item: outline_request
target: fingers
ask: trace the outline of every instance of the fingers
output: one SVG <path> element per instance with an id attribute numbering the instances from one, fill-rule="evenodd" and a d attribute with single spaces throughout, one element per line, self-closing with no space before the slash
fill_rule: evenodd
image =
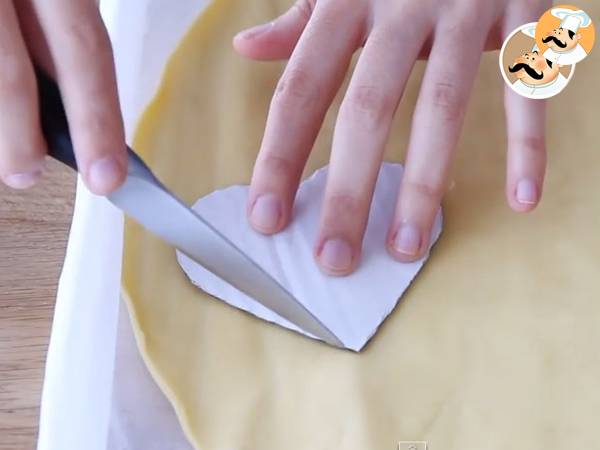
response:
<path id="1" fill-rule="evenodd" d="M 546 101 L 523 98 L 505 86 L 505 108 L 508 140 L 507 159 L 506 192 L 507 201 L 511 208 L 518 212 L 528 212 L 535 209 L 541 198 L 546 167 L 545 125 Z M 534 8 L 521 5 L 507 12 L 505 28 L 505 36 L 521 24 L 535 19 L 547 5 L 542 1 L 539 6 Z"/>
<path id="2" fill-rule="evenodd" d="M 37 67 L 39 67 L 54 79 L 55 75 L 54 65 L 50 54 L 45 36 L 39 22 L 37 14 L 31 0 L 20 0 L 14 3 L 18 18 L 22 34 L 25 38 L 25 42 L 31 59 Z"/>
<path id="3" fill-rule="evenodd" d="M 10 1 L 0 1 L 0 177 L 4 183 L 14 188 L 27 188 L 34 184 L 42 173 L 45 150 L 45 143 L 40 131 L 36 83 L 33 70 L 25 44 L 22 38 L 16 13 Z"/>
<path id="4" fill-rule="evenodd" d="M 318 4 L 279 82 L 270 107 L 263 142 L 254 168 L 248 206 L 249 221 L 257 231 L 268 234 L 281 230 L 289 220 L 295 195 L 303 169 L 326 112 L 344 76 L 353 52 L 357 47 L 361 31 L 358 19 L 358 11 L 343 7 L 343 2 L 323 2 Z M 338 33 L 333 29 L 345 29 L 346 33 Z"/>
<path id="5" fill-rule="evenodd" d="M 123 181 L 126 173 L 126 152 L 124 133 L 118 100 L 113 58 L 110 43 L 95 2 L 91 0 L 83 0 L 75 2 L 68 0 L 34 0 L 34 5 L 54 63 L 57 81 L 61 88 L 80 172 L 89 188 L 97 194 L 107 194 L 117 188 Z"/>
<path id="6" fill-rule="evenodd" d="M 424 24 L 420 24 L 416 18 L 407 20 L 414 28 L 414 32 L 405 30 L 410 40 L 398 35 L 396 26 L 388 26 L 375 29 L 368 38 L 341 106 L 334 134 L 333 145 L 319 233 L 315 251 L 320 267 L 329 275 L 345 275 L 354 270 L 360 259 L 363 237 L 368 219 L 371 201 L 385 146 L 395 111 L 412 68 L 429 30 Z"/>
<path id="7" fill-rule="evenodd" d="M 527 99 L 518 95 L 507 87 L 505 91 L 505 105 L 508 139 L 506 192 L 507 200 L 512 209 L 519 212 L 529 212 L 536 207 L 541 197 L 546 166 L 545 127 L 545 114 L 546 104 L 544 100 L 537 100 Z"/>
<path id="8" fill-rule="evenodd" d="M 261 60 L 276 60 L 289 58 L 312 14 L 316 0 L 297 0 L 291 9 L 273 21 L 243 31 L 234 37 L 233 44 L 236 50 L 242 55 L 252 59 Z"/>
<path id="9" fill-rule="evenodd" d="M 484 18 L 469 17 L 456 24 L 446 20 L 439 23 L 414 115 L 404 174 L 402 179 L 394 221 L 388 235 L 388 248 L 391 254 L 402 261 L 412 261 L 421 257 L 429 247 L 431 229 L 446 189 L 449 170 L 462 125 L 469 96 L 485 42 L 487 29 Z"/>

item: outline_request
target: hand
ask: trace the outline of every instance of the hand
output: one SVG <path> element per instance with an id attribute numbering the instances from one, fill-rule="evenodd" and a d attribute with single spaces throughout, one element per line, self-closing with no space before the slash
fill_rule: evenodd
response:
<path id="1" fill-rule="evenodd" d="M 291 9 L 271 23 L 244 31 L 235 37 L 234 45 L 238 52 L 252 59 L 263 60 L 290 58 L 272 99 L 263 142 L 254 168 L 248 208 L 249 220 L 256 230 L 268 234 L 282 230 L 290 219 L 294 198 L 303 169 L 326 112 L 342 82 L 353 54 L 361 46 L 363 50 L 340 108 L 335 130 L 326 190 L 315 254 L 321 268 L 331 275 L 345 275 L 354 270 L 359 262 L 362 242 L 375 183 L 394 113 L 416 58 L 428 56 L 429 60 L 413 119 L 412 129 L 395 216 L 387 237 L 388 251 L 401 262 L 419 259 L 428 250 L 431 228 L 445 191 L 469 96 L 483 50 L 499 48 L 503 38 L 518 26 L 538 19 L 552 2 L 543 0 L 299 0 Z M 506 191 L 509 204 L 515 211 L 531 211 L 540 199 L 545 169 L 545 102 L 524 99 L 506 89 L 505 100 L 509 143 Z"/>
<path id="2" fill-rule="evenodd" d="M 111 46 L 97 7 L 95 0 L 0 0 L 0 179 L 13 188 L 26 188 L 34 184 L 43 172 L 46 148 L 40 125 L 36 82 L 33 66 L 38 65 L 54 76 L 60 86 L 70 126 L 79 169 L 89 188 L 97 194 L 107 194 L 120 185 L 124 179 L 127 165 L 125 140 L 118 99 Z"/>

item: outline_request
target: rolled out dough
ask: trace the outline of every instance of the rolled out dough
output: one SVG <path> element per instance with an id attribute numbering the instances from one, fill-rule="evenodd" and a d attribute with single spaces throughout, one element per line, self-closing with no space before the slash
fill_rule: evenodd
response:
<path id="1" fill-rule="evenodd" d="M 454 175 L 454 186 L 445 200 L 445 233 L 431 259 L 373 342 L 360 354 L 340 351 L 266 324 L 204 295 L 187 280 L 177 263 L 174 251 L 130 221 L 126 228 L 123 284 L 139 347 L 154 377 L 175 407 L 186 434 L 198 449 L 207 450 L 332 450 L 396 449 L 398 440 L 428 441 L 430 450 L 467 450 L 600 448 L 597 420 L 600 409 L 600 253 L 599 150 L 597 126 L 600 101 L 594 87 L 600 71 L 600 58 L 587 58 L 567 90 L 551 102 L 548 139 L 550 160 L 544 202 L 534 214 L 519 217 L 506 207 L 503 193 L 505 154 L 502 85 L 495 54 L 485 55 L 467 118 Z M 217 0 L 190 31 L 170 61 L 160 90 L 141 121 L 134 146 L 164 181 L 189 203 L 213 190 L 248 182 L 261 137 L 268 103 L 283 64 L 261 64 L 243 60 L 232 51 L 229 39 L 241 28 L 270 19 L 290 6 L 288 0 Z M 397 114 L 387 158 L 401 162 L 424 63 L 418 64 Z M 307 174 L 326 164 L 338 98 L 325 123 L 307 168 Z M 600 17 L 600 4 L 583 0 L 578 5 L 594 17 Z"/>

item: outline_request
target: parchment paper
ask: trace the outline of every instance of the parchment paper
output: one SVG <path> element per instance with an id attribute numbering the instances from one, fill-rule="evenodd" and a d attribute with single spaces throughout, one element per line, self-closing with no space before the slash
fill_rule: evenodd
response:
<path id="1" fill-rule="evenodd" d="M 150 377 L 142 363 L 134 343 L 126 311 L 119 306 L 123 226 L 123 214 L 104 199 L 93 195 L 78 181 L 74 215 L 65 262 L 59 285 L 51 338 L 47 359 L 41 410 L 38 450 L 57 450 L 158 449 L 187 450 L 191 448 L 183 437 L 171 408 Z M 187 28 L 207 4 L 209 0 L 180 0 L 176 2 L 165 0 L 101 0 L 101 10 L 113 42 L 122 109 L 129 140 L 140 113 L 155 91 L 166 60 Z"/>

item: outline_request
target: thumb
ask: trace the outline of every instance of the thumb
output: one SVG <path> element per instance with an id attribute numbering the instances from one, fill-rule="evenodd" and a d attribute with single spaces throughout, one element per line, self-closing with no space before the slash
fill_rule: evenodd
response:
<path id="1" fill-rule="evenodd" d="M 289 58 L 297 43 L 313 11 L 315 0 L 298 0 L 291 9 L 271 22 L 247 29 L 237 34 L 232 41 L 237 52 L 246 57 L 257 60 L 277 60 Z"/>

